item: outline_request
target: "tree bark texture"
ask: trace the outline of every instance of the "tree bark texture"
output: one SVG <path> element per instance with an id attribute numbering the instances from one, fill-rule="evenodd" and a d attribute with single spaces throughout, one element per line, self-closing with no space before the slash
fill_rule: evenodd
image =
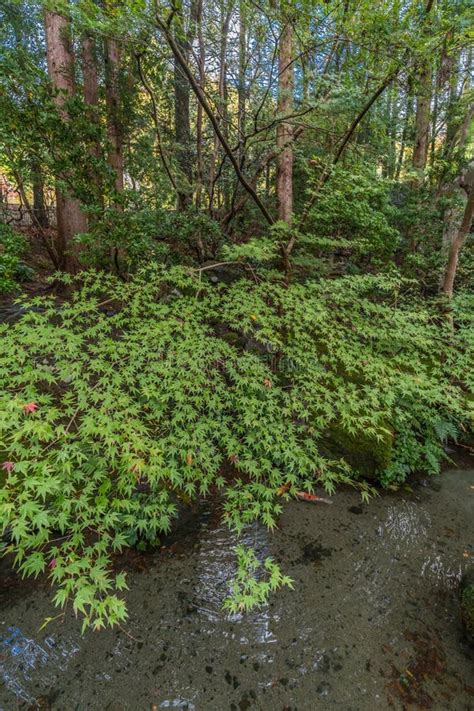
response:
<path id="1" fill-rule="evenodd" d="M 293 154 L 292 137 L 293 131 L 291 123 L 283 121 L 277 127 L 277 146 L 280 152 L 278 160 L 277 183 L 278 214 L 279 219 L 290 223 L 293 211 Z M 291 114 L 293 106 L 293 66 L 292 61 L 293 39 L 293 29 L 290 21 L 286 19 L 281 33 L 279 53 L 279 76 L 278 99 L 278 112 L 281 116 Z"/>
<path id="2" fill-rule="evenodd" d="M 105 41 L 105 62 L 107 121 L 107 129 L 109 146 L 108 159 L 109 164 L 115 173 L 115 189 L 117 193 L 122 193 L 124 185 L 123 164 L 123 128 L 120 89 L 120 76 L 121 50 L 119 45 L 115 39 L 109 37 Z"/>
<path id="3" fill-rule="evenodd" d="M 73 97 L 75 92 L 74 59 L 70 36 L 69 20 L 64 16 L 52 11 L 46 10 L 44 17 L 47 51 L 48 73 L 53 86 L 56 91 L 55 102 L 63 120 L 68 121 L 67 110 L 65 106 L 67 99 Z M 80 202 L 67 191 L 56 188 L 57 234 L 55 244 L 59 267 L 66 271 L 76 271 L 78 265 L 77 254 L 74 249 L 73 238 L 79 233 L 87 230 L 87 216 L 82 212 Z"/>

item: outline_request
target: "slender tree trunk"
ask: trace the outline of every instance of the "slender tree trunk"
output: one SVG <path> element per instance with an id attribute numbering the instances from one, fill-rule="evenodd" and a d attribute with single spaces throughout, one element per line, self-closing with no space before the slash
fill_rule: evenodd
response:
<path id="1" fill-rule="evenodd" d="M 44 197 L 44 181 L 40 163 L 35 160 L 33 164 L 32 179 L 33 203 L 33 210 L 38 225 L 43 229 L 49 229 L 49 218 Z"/>
<path id="2" fill-rule="evenodd" d="M 444 196 L 449 199 L 449 205 L 444 209 L 443 220 L 443 229 L 441 249 L 441 255 L 443 266 L 440 275 L 439 289 L 442 290 L 445 277 L 445 272 L 450 248 L 454 241 L 457 233 L 464 209 L 466 194 L 457 182 L 456 184 L 445 190 Z"/>
<path id="3" fill-rule="evenodd" d="M 222 16 L 221 37 L 219 67 L 219 113 L 222 123 L 222 131 L 225 137 L 228 138 L 228 107 L 227 102 L 228 98 L 227 85 L 227 54 L 228 38 L 230 21 L 232 16 L 233 0 L 229 8 L 225 9 L 225 3 L 222 4 Z"/>
<path id="4" fill-rule="evenodd" d="M 239 5 L 239 64 L 238 87 L 238 129 L 239 151 L 239 161 L 242 168 L 243 166 L 243 158 L 244 152 L 240 143 L 245 133 L 246 94 L 246 77 L 247 49 L 246 45 L 247 41 L 247 13 L 244 0 L 240 0 Z"/>
<path id="5" fill-rule="evenodd" d="M 470 81 L 474 69 L 472 49 L 466 59 L 464 75 L 460 80 L 459 57 L 456 58 L 451 69 L 449 96 L 449 100 L 447 112 L 448 116 L 446 130 L 446 139 L 445 144 L 446 148 L 444 157 L 446 161 L 450 161 L 454 151 L 463 151 L 468 138 L 469 129 L 474 113 L 474 102 L 471 101 L 464 115 L 459 115 L 459 103 L 466 94 L 471 90 Z"/>
<path id="6" fill-rule="evenodd" d="M 21 175 L 13 168 L 13 176 L 15 180 L 18 193 L 21 199 L 21 203 L 25 206 L 27 211 L 31 218 L 32 223 L 37 229 L 39 235 L 55 269 L 61 269 L 61 264 L 56 251 L 57 244 L 57 240 L 52 240 L 47 232 L 38 221 L 35 211 L 29 200 Z M 11 153 L 8 147 L 6 147 L 6 154 L 12 161 Z M 0 189 L 0 202 L 3 202 L 4 197 Z M 6 205 L 8 208 L 8 191 L 5 196 L 6 200 Z"/>
<path id="7" fill-rule="evenodd" d="M 448 260 L 445 272 L 442 289 L 443 293 L 449 298 L 453 297 L 454 283 L 456 276 L 459 257 L 461 251 L 467 236 L 470 231 L 472 223 L 474 211 L 474 187 L 470 186 L 468 197 L 465 207 L 462 222 L 457 234 L 451 243 L 448 256 Z"/>
<path id="8" fill-rule="evenodd" d="M 434 164 L 436 150 L 437 128 L 439 108 L 438 103 L 438 92 L 437 88 L 434 92 L 433 108 L 433 112 L 431 122 L 431 130 L 430 147 L 429 156 L 430 154 L 429 163 L 432 168 Z"/>
<path id="9" fill-rule="evenodd" d="M 107 121 L 107 131 L 109 146 L 108 161 L 115 173 L 115 189 L 117 193 L 122 193 L 124 185 L 123 138 L 123 131 L 122 112 L 120 92 L 120 78 L 121 48 L 115 39 L 107 37 L 105 41 L 105 61 L 106 93 Z"/>
<path id="10" fill-rule="evenodd" d="M 277 146 L 280 151 L 278 161 L 277 184 L 278 213 L 279 219 L 290 223 L 293 211 L 293 155 L 292 136 L 293 132 L 292 125 L 284 121 L 278 124 L 277 133 Z M 293 39 L 293 29 L 290 21 L 285 19 L 280 40 L 279 57 L 278 115 L 290 114 L 293 108 L 293 66 L 292 61 Z"/>
<path id="11" fill-rule="evenodd" d="M 430 116 L 430 110 L 432 87 L 432 67 L 427 63 L 422 69 L 420 75 L 420 90 L 417 96 L 416 108 L 415 131 L 415 135 L 413 155 L 413 167 L 422 174 L 425 169 L 427 161 L 429 140 Z"/>
<path id="12" fill-rule="evenodd" d="M 398 106 L 398 87 L 394 82 L 387 93 L 386 100 L 386 108 L 384 120 L 387 130 L 387 154 L 383 165 L 384 171 L 384 175 L 389 178 L 393 178 L 396 170 L 396 128 L 398 115 L 399 111 Z"/>
<path id="13" fill-rule="evenodd" d="M 48 73 L 53 86 L 56 91 L 55 103 L 64 121 L 68 120 L 67 111 L 65 107 L 66 100 L 74 95 L 75 91 L 74 66 L 73 52 L 70 40 L 70 30 L 68 18 L 55 12 L 46 10 L 44 16 L 47 52 Z M 57 234 L 55 248 L 58 258 L 59 268 L 68 271 L 76 271 L 78 266 L 77 256 L 74 252 L 73 238 L 79 233 L 87 230 L 87 219 L 81 208 L 80 202 L 67 191 L 63 192 L 56 188 Z"/>
<path id="14" fill-rule="evenodd" d="M 413 112 L 413 101 L 409 85 L 407 89 L 406 104 L 406 109 L 401 138 L 400 147 L 395 174 L 395 181 L 399 180 L 404 160 L 404 156 L 410 125 L 411 119 Z"/>
<path id="15" fill-rule="evenodd" d="M 177 204 L 178 210 L 183 211 L 189 207 L 192 201 L 192 166 L 190 116 L 190 92 L 189 83 L 178 61 L 174 60 L 174 101 L 175 123 L 175 135 L 177 147 L 177 160 L 181 176 L 180 185 L 178 185 L 178 197 Z M 178 3 L 177 7 L 175 41 L 187 63 L 189 60 L 189 39 L 185 33 L 182 3 Z"/>
<path id="16" fill-rule="evenodd" d="M 201 196 L 203 187 L 204 179 L 203 150 L 203 109 L 201 103 L 198 101 L 196 111 L 196 164 L 197 168 L 196 183 L 196 205 L 199 209 L 201 205 Z M 198 46 L 198 69 L 199 83 L 202 90 L 205 91 L 205 52 L 202 23 L 203 0 L 198 0 L 196 6 L 196 26 Z"/>
<path id="17" fill-rule="evenodd" d="M 163 148 L 158 111 L 158 107 L 155 95 L 152 87 L 146 77 L 140 54 L 135 55 L 138 71 L 142 85 L 149 97 L 151 106 L 151 115 L 155 130 L 155 143 L 156 149 L 164 169 L 172 187 L 176 194 L 178 193 L 178 188 L 174 176 Z"/>
<path id="18" fill-rule="evenodd" d="M 250 195 L 269 224 L 273 224 L 273 219 L 266 207 L 259 197 L 255 187 L 246 178 L 241 170 L 231 147 L 222 132 L 220 128 L 218 119 L 215 115 L 210 106 L 206 96 L 193 74 L 180 51 L 168 27 L 164 22 L 157 18 L 157 25 L 163 33 L 172 51 L 174 56 L 179 62 L 184 72 L 197 99 L 208 117 L 213 129 L 239 180 L 243 187 Z"/>
<path id="19" fill-rule="evenodd" d="M 219 75 L 218 86 L 219 102 L 217 115 L 220 129 L 223 136 L 227 140 L 228 131 L 227 92 L 227 69 L 226 60 L 228 37 L 229 26 L 232 14 L 232 5 L 226 9 L 225 0 L 221 1 L 221 30 L 219 60 Z M 219 152 L 219 140 L 216 134 L 214 136 L 214 145 L 210 163 L 209 185 L 210 203 L 209 208 L 212 215 L 213 205 L 213 198 L 217 176 L 216 168 Z M 226 205 L 228 202 L 228 192 L 226 189 L 225 194 Z"/>
<path id="20" fill-rule="evenodd" d="M 449 88 L 448 93 L 448 104 L 446 108 L 446 146 L 450 147 L 457 130 L 458 124 L 456 113 L 456 108 L 458 100 L 457 91 L 458 93 L 459 74 L 460 54 L 457 53 L 445 60 L 446 68 L 445 67 L 446 79 Z"/>

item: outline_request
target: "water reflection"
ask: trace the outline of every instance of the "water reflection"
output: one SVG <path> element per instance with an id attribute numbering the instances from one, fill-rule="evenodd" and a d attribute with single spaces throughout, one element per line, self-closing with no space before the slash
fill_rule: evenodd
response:
<path id="1" fill-rule="evenodd" d="M 427 510 L 413 502 L 402 501 L 397 504 L 389 507 L 386 520 L 379 528 L 380 535 L 387 537 L 404 546 L 420 545 L 428 536 L 428 532 L 431 526 L 431 518 Z"/>
<path id="2" fill-rule="evenodd" d="M 474 532 L 471 512 L 461 505 L 474 480 L 474 472 L 447 472 L 442 492 L 432 493 L 425 488 L 408 496 L 387 495 L 362 508 L 356 493 L 339 491 L 333 507 L 311 507 L 296 503 L 285 508 L 281 529 L 271 536 L 262 526 L 250 525 L 240 539 L 208 513 L 192 524 L 192 531 L 180 534 L 178 551 L 150 557 L 146 572 L 131 573 L 127 630 L 87 633 L 82 639 L 70 618 L 51 628 L 54 633 L 44 637 L 36 630 L 51 611 L 48 592 L 33 588 L 15 600 L 13 584 L 2 616 L 9 622 L 0 628 L 0 711 L 12 711 L 23 703 L 29 706 L 42 697 L 51 700 L 53 711 L 146 711 L 164 709 L 188 709 L 192 711 L 299 708 L 357 709 L 363 711 L 387 707 L 389 693 L 396 699 L 408 678 L 411 694 L 415 685 L 405 670 L 415 674 L 417 689 L 436 700 L 435 708 L 470 708 L 466 688 L 469 672 L 460 637 L 456 590 Z M 259 561 L 272 554 L 280 560 L 285 572 L 295 579 L 295 592 L 283 591 L 272 597 L 271 603 L 247 615 L 228 615 L 221 607 L 236 571 L 234 548 L 237 542 L 254 549 Z"/>
<path id="3" fill-rule="evenodd" d="M 225 525 L 220 525 L 212 529 L 207 521 L 202 527 L 197 578 L 194 594 L 194 604 L 197 610 L 211 625 L 207 626 L 209 633 L 223 634 L 244 644 L 268 644 L 277 642 L 277 638 L 272 630 L 271 625 L 277 624 L 279 619 L 278 615 L 271 615 L 266 605 L 253 612 L 247 615 L 226 613 L 223 609 L 223 602 L 231 591 L 231 584 L 236 572 L 235 546 L 239 544 L 253 548 L 258 560 L 262 561 L 270 554 L 267 529 L 256 523 L 244 530 L 240 538 Z M 220 630 L 215 624 L 223 621 L 236 623 L 237 631 Z"/>
<path id="4" fill-rule="evenodd" d="M 159 708 L 176 708 L 185 710 L 190 711 L 195 711 L 196 707 L 192 702 L 186 699 L 177 698 L 172 700 L 166 700 L 160 703 Z"/>
<path id="5" fill-rule="evenodd" d="M 65 638 L 59 640 L 53 635 L 46 638 L 42 644 L 24 635 L 20 628 L 11 626 L 0 637 L 0 674 L 4 684 L 16 697 L 31 704 L 35 703 L 35 698 L 28 690 L 29 685 L 40 675 L 42 685 L 48 685 L 54 682 L 58 673 L 66 670 L 71 659 L 80 649 L 79 645 L 71 639 Z"/>
<path id="6" fill-rule="evenodd" d="M 462 567 L 460 563 L 456 566 L 452 566 L 449 561 L 444 561 L 441 555 L 434 553 L 423 562 L 421 569 L 421 576 L 428 578 L 440 586 L 444 588 L 453 590 L 457 588 L 462 576 Z"/>

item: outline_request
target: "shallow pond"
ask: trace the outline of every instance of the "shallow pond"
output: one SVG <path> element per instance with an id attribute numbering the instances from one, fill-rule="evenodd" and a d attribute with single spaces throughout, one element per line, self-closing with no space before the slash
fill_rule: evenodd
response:
<path id="1" fill-rule="evenodd" d="M 220 609 L 233 573 L 233 537 L 213 513 L 199 513 L 166 549 L 151 555 L 130 555 L 126 559 L 131 590 L 128 594 L 129 619 L 124 629 L 81 635 L 79 624 L 69 616 L 38 631 L 45 617 L 55 614 L 50 605 L 51 591 L 44 582 L 22 581 L 2 562 L 0 590 L 0 711 L 35 708 L 59 710 L 156 711 L 167 708 L 212 711 L 335 709 L 339 711 L 372 711 L 380 709 L 425 709 L 466 711 L 474 709 L 473 657 L 460 628 L 457 589 L 463 569 L 473 563 L 474 519 L 474 469 L 449 469 L 439 479 L 419 482 L 413 490 L 385 495 L 364 506 L 354 491 L 338 491 L 332 506 L 297 502 L 286 505 L 279 530 L 272 535 L 254 526 L 244 535 L 262 556 L 272 553 L 295 582 L 295 590 L 276 593 L 267 607 L 246 616 L 229 618 Z"/>

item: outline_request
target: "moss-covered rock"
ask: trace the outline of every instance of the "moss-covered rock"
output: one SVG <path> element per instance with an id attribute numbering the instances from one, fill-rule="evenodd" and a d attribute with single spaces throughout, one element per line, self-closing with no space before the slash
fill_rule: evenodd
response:
<path id="1" fill-rule="evenodd" d="M 462 578 L 460 586 L 460 594 L 461 616 L 466 635 L 471 644 L 474 644 L 474 568 L 469 568 Z"/>
<path id="2" fill-rule="evenodd" d="M 355 434 L 351 434 L 344 430 L 342 426 L 332 428 L 324 437 L 324 443 L 332 457 L 344 458 L 354 471 L 362 477 L 371 479 L 376 478 L 378 474 L 386 469 L 392 461 L 394 441 L 394 436 L 390 431 L 385 429 L 380 431 L 380 439 L 361 431 Z"/>

